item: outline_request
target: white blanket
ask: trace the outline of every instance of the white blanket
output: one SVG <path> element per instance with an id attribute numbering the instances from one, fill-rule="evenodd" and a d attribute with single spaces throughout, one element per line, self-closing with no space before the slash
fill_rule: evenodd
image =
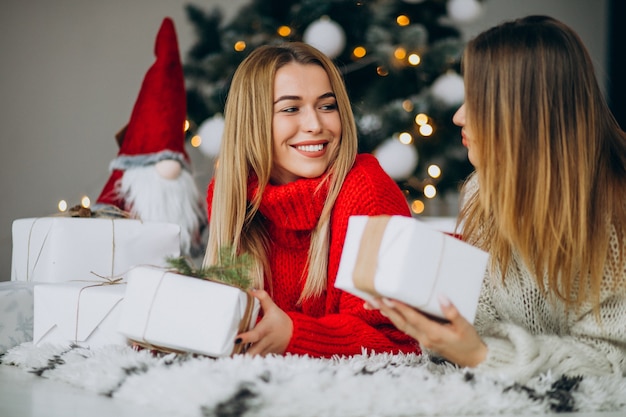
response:
<path id="1" fill-rule="evenodd" d="M 249 416 L 348 417 L 399 416 L 544 413 L 560 411 L 626 411 L 626 378 L 592 377 L 568 378 L 547 374 L 520 385 L 502 378 L 480 374 L 445 363 L 436 363 L 424 356 L 413 355 L 363 354 L 348 358 L 318 359 L 299 356 L 237 357 L 217 359 L 187 355 L 158 355 L 121 346 L 107 346 L 91 350 L 83 348 L 51 345 L 35 347 L 29 342 L 12 349 L 0 358 L 3 366 L 15 366 L 43 377 L 68 383 L 93 392 L 138 403 L 180 416 Z"/>

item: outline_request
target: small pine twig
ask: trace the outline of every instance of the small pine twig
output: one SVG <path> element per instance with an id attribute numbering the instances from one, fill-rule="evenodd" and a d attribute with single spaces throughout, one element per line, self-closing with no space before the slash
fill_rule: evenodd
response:
<path id="1" fill-rule="evenodd" d="M 175 270 L 182 275 L 194 277 L 223 283 L 237 287 L 243 290 L 246 290 L 252 287 L 252 280 L 250 276 L 250 272 L 252 264 L 250 254 L 244 254 L 232 257 L 230 249 L 226 248 L 222 248 L 219 253 L 219 264 L 207 267 L 197 268 L 193 265 L 192 261 L 185 257 L 171 257 L 166 260 L 170 268 Z"/>

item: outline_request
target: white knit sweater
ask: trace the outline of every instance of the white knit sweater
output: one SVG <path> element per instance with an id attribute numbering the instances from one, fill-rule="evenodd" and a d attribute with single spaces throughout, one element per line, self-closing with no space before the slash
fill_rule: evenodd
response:
<path id="1" fill-rule="evenodd" d="M 575 311 L 566 311 L 563 301 L 550 299 L 542 293 L 534 277 L 518 256 L 514 256 L 507 270 L 504 285 L 499 268 L 488 272 L 485 279 L 474 324 L 489 349 L 486 360 L 478 366 L 477 370 L 503 374 L 522 382 L 536 375 L 548 372 L 571 375 L 626 375 L 626 271 L 620 271 L 620 277 L 607 275 L 601 291 L 600 322 L 594 314 L 592 305 L 588 304 Z M 611 256 L 617 256 L 617 239 L 614 233 L 611 242 Z M 615 279 L 622 283 L 616 292 L 609 283 Z"/>

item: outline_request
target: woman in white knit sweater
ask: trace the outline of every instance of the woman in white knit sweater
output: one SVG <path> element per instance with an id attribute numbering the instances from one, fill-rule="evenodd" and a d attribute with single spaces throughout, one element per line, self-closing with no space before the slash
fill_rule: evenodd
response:
<path id="1" fill-rule="evenodd" d="M 476 171 L 465 185 L 465 201 L 459 218 L 464 239 L 490 253 L 491 263 L 486 276 L 474 325 L 468 323 L 446 299 L 439 300 L 449 323 L 443 324 L 434 321 L 398 301 L 390 300 L 375 303 L 401 330 L 417 339 L 424 349 L 459 365 L 510 375 L 520 381 L 545 372 L 571 375 L 626 374 L 626 135 L 621 131 L 604 100 L 589 56 L 579 37 L 567 26 L 549 17 L 530 16 L 489 29 L 468 43 L 463 59 L 466 101 L 454 116 L 455 123 L 462 127 L 462 138 Z"/>

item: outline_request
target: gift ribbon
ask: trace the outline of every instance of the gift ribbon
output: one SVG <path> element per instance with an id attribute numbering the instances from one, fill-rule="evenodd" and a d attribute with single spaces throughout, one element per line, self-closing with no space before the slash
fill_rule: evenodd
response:
<path id="1" fill-rule="evenodd" d="M 379 296 L 375 288 L 375 277 L 378 264 L 378 255 L 384 233 L 387 226 L 391 218 L 390 216 L 374 216 L 368 218 L 362 234 L 356 261 L 352 276 L 355 287 L 374 296 Z"/>
<path id="2" fill-rule="evenodd" d="M 187 352 L 175 349 L 152 344 L 146 340 L 146 334 L 156 297 L 159 291 L 161 285 L 166 275 L 173 272 L 169 270 L 165 270 L 159 279 L 154 295 L 151 300 L 146 321 L 144 327 L 141 338 L 140 340 L 131 339 L 134 344 L 143 348 L 154 350 L 166 353 L 186 354 Z M 246 297 L 246 307 L 243 315 L 238 327 L 238 334 L 247 330 L 250 326 L 254 310 L 254 297 L 245 291 Z M 230 356 L 241 353 L 245 350 L 245 346 L 240 344 L 236 346 L 235 344 Z M 207 280 L 222 285 L 230 285 L 222 282 Z"/>

